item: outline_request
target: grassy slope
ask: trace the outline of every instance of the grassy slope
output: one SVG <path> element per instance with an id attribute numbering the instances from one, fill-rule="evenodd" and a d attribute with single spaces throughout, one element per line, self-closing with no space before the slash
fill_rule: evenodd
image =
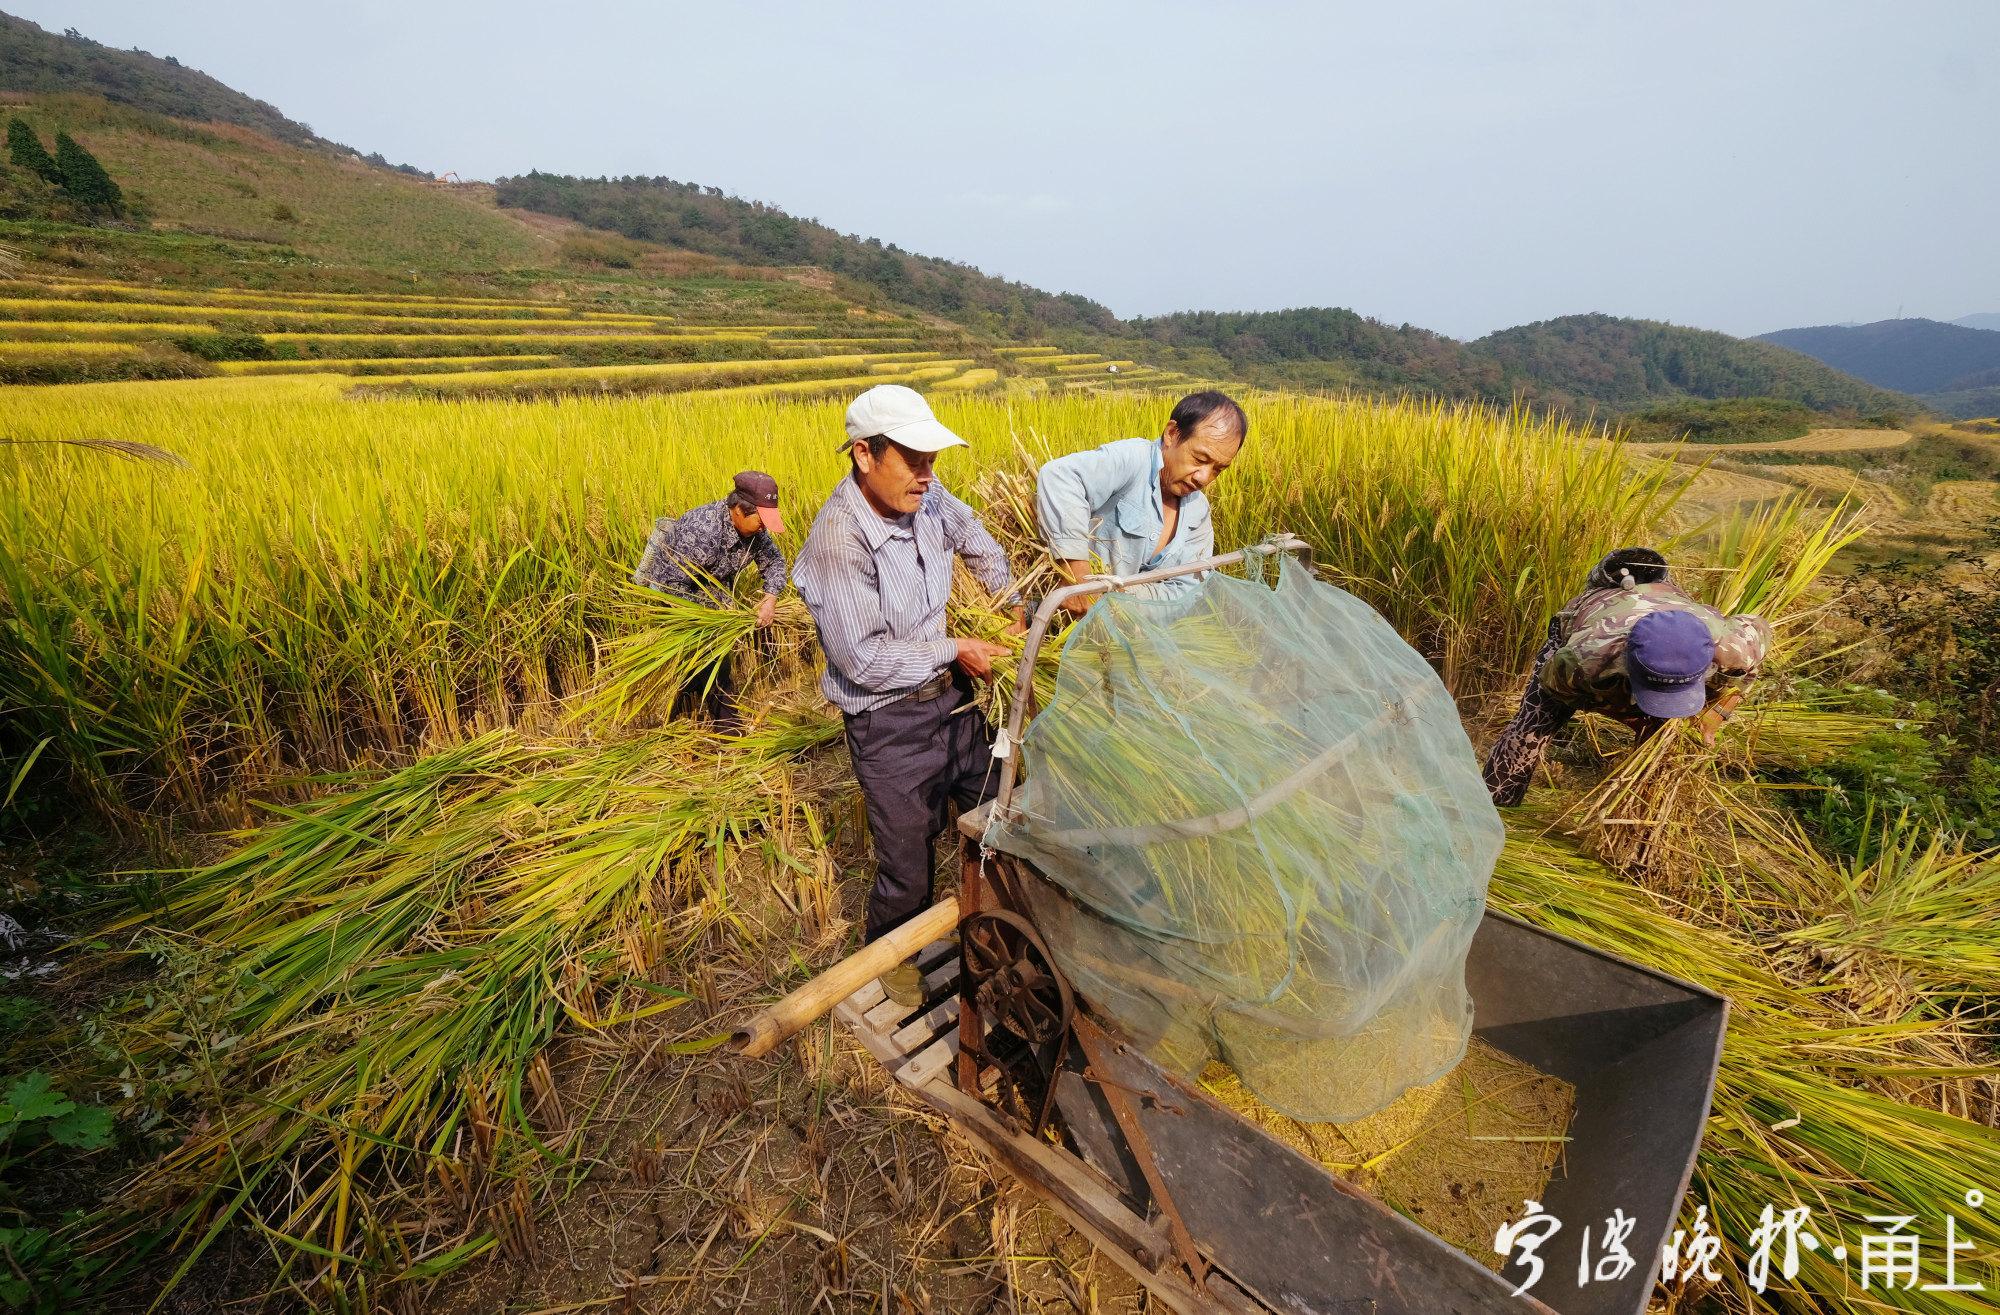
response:
<path id="1" fill-rule="evenodd" d="M 495 208 L 489 188 L 443 188 L 330 151 L 281 142 L 235 126 L 187 123 L 77 93 L 33 97 L 9 107 L 49 138 L 62 125 L 98 156 L 116 180 L 150 210 L 151 226 L 85 226 L 42 219 L 0 219 L 0 242 L 19 250 L 37 273 L 195 288 L 246 287 L 287 291 L 513 296 L 707 321 L 857 323 L 879 319 L 822 278 L 789 277 L 634 243 L 630 266 L 608 267 L 574 242 L 572 226 Z"/>
<path id="2" fill-rule="evenodd" d="M 248 127 L 275 139 L 302 146 L 325 144 L 308 126 L 290 119 L 274 106 L 241 93 L 211 77 L 166 57 L 108 47 L 89 39 L 49 33 L 30 21 L 0 13 L 0 91 L 31 93 L 90 92 L 118 104 L 180 118 Z"/>
<path id="3" fill-rule="evenodd" d="M 549 263 L 552 241 L 467 196 L 316 148 L 297 146 L 230 125 L 193 126 L 79 95 L 40 97 L 20 113 L 47 137 L 63 126 L 98 157 L 126 191 L 144 197 L 158 226 L 234 240 L 289 247 L 308 259 L 400 270 L 497 270 Z"/>

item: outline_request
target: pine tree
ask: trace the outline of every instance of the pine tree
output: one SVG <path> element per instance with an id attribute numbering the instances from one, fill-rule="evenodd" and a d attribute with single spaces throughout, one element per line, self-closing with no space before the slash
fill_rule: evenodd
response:
<path id="1" fill-rule="evenodd" d="M 30 125 L 19 117 L 10 119 L 7 130 L 7 139 L 11 163 L 32 173 L 53 184 L 61 184 L 62 176 L 56 161 L 51 157 Z"/>
<path id="2" fill-rule="evenodd" d="M 66 133 L 59 130 L 57 134 L 55 161 L 61 176 L 61 186 L 77 203 L 93 209 L 103 209 L 117 215 L 122 208 L 122 192 L 95 157 Z"/>

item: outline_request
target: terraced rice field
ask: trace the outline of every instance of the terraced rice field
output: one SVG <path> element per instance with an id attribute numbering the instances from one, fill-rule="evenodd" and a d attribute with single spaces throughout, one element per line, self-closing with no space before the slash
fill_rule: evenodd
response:
<path id="1" fill-rule="evenodd" d="M 1746 511 L 1759 505 L 1776 502 L 1796 494 L 1796 487 L 1781 481 L 1708 466 L 1697 472 L 1688 483 L 1671 519 L 1677 527 L 1683 528 Z M 1686 466 L 1668 458 L 1648 455 L 1645 450 L 1652 445 L 1636 445 L 1632 460 L 1641 473 L 1660 473 L 1667 478 L 1674 478 L 1673 471 L 1661 468 Z"/>
<path id="2" fill-rule="evenodd" d="M 262 376 L 294 374 L 353 378 L 374 387 L 402 383 L 438 390 L 463 389 L 498 395 L 519 391 L 652 389 L 808 391 L 841 380 L 906 379 L 951 392 L 1164 388 L 1187 380 L 1133 361 L 1033 344 L 996 347 L 984 359 L 964 354 L 964 337 L 915 320 L 871 312 L 821 322 L 750 323 L 692 318 L 653 308 L 639 292 L 610 307 L 495 297 L 170 289 L 102 280 L 0 280 L 0 368 L 12 382 L 50 383 L 52 367 L 67 381 L 128 378 L 135 372 Z"/>
<path id="3" fill-rule="evenodd" d="M 1761 453 L 1849 452 L 1892 449 L 1908 444 L 1913 437 L 1908 431 L 1888 429 L 1825 429 L 1812 431 L 1794 439 L 1734 444 L 1695 444 L 1665 443 L 1633 444 L 1634 450 L 1656 453 L 1678 450 L 1685 454 L 1727 456 Z"/>
<path id="4" fill-rule="evenodd" d="M 1845 467 L 1833 465 L 1798 464 L 1767 467 L 1773 477 L 1806 489 L 1828 501 L 1845 499 L 1865 509 L 1871 520 L 1880 521 L 1903 516 L 1908 510 L 1908 501 L 1891 487 Z"/>
<path id="5" fill-rule="evenodd" d="M 133 341 L 165 340 L 177 337 L 206 335 L 214 332 L 211 325 L 189 321 L 169 323 L 105 321 L 15 321 L 0 321 L 0 342 L 22 342 L 35 341 L 58 342 Z"/>
<path id="6" fill-rule="evenodd" d="M 0 358 L 15 358 L 32 359 L 63 355 L 107 356 L 133 353 L 139 350 L 139 344 L 113 341 L 0 341 Z"/>
<path id="7" fill-rule="evenodd" d="M 228 361 L 217 363 L 218 372 L 224 375 L 251 375 L 329 373 L 371 374 L 376 373 L 454 371 L 512 368 L 525 369 L 559 363 L 566 358 L 553 354 L 519 354 L 515 355 L 465 356 L 360 357 L 281 361 Z"/>
<path id="8" fill-rule="evenodd" d="M 2000 519 L 2000 482 L 1975 480 L 1938 481 L 1931 489 L 1923 511 L 1924 518 L 1931 523 L 1976 528 L 1985 527 Z"/>

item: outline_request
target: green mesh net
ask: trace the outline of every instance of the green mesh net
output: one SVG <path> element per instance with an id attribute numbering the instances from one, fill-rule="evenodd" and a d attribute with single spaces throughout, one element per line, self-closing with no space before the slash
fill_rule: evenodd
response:
<path id="1" fill-rule="evenodd" d="M 1023 737 L 1025 780 L 1014 796 L 1014 817 L 994 821 L 986 842 L 1032 862 L 1053 884 L 1029 883 L 1030 914 L 1074 988 L 1169 1068 L 1189 1076 L 1221 1057 L 1263 1103 L 1299 1119 L 1346 1122 L 1382 1108 L 1409 1087 L 1434 1080 L 1462 1059 L 1472 1020 L 1463 967 L 1504 835 L 1451 697 L 1429 666 L 1372 608 L 1287 561 L 1273 585 L 1211 573 L 1197 592 L 1166 600 L 1115 593 L 1100 600 L 1066 637 L 1053 694 Z"/>

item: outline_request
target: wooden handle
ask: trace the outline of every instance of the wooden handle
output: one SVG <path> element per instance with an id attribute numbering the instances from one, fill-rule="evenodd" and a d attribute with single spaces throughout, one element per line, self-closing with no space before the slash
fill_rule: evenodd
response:
<path id="1" fill-rule="evenodd" d="M 755 1016 L 731 1035 L 731 1047 L 750 1058 L 766 1055 L 787 1038 L 823 1016 L 868 981 L 880 976 L 916 953 L 920 949 L 955 929 L 960 915 L 956 896 L 943 899 L 886 935 L 840 961 Z"/>

